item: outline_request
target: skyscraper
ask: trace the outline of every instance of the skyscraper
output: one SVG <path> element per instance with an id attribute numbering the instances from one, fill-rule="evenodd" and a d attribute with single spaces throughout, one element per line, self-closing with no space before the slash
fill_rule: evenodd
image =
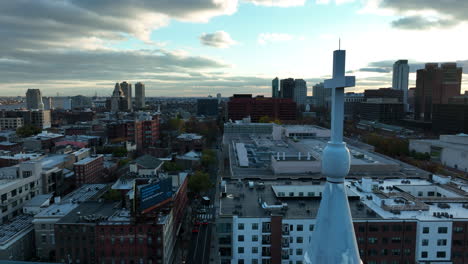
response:
<path id="1" fill-rule="evenodd" d="M 119 83 L 116 83 L 115 86 L 111 99 L 111 112 L 117 112 L 121 111 L 123 107 L 121 106 L 127 106 L 126 104 L 127 100 L 126 99 Z M 125 104 L 122 103 L 125 102 Z"/>
<path id="2" fill-rule="evenodd" d="M 280 97 L 283 98 L 287 98 L 294 99 L 294 91 L 295 83 L 294 79 L 290 78 L 286 79 L 282 79 L 280 82 Z"/>
<path id="3" fill-rule="evenodd" d="M 444 63 L 439 67 L 439 63 L 427 63 L 424 69 L 417 70 L 417 75 L 415 95 L 415 114 L 414 116 L 416 120 L 422 118 L 427 121 L 432 120 L 432 108 L 434 104 L 447 104 L 450 97 L 457 96 L 461 94 L 462 67 L 457 67 L 457 63 Z"/>
<path id="4" fill-rule="evenodd" d="M 42 95 L 40 90 L 38 89 L 28 89 L 26 93 L 26 100 L 27 108 L 30 109 L 37 109 L 44 110 L 44 105 L 42 101 Z"/>
<path id="5" fill-rule="evenodd" d="M 277 76 L 276 78 L 272 80 L 272 97 L 275 98 L 279 98 L 279 80 Z"/>
<path id="6" fill-rule="evenodd" d="M 325 89 L 323 83 L 319 83 L 313 86 L 313 95 L 316 107 L 327 107 L 330 105 L 331 89 Z"/>
<path id="7" fill-rule="evenodd" d="M 305 103 L 307 95 L 307 88 L 306 81 L 302 79 L 295 79 L 294 94 L 294 101 L 297 103 L 298 107 L 302 105 L 305 105 Z"/>
<path id="8" fill-rule="evenodd" d="M 132 85 L 130 84 L 125 81 L 121 83 L 120 82 L 120 86 L 127 101 L 128 110 L 132 111 Z"/>
<path id="9" fill-rule="evenodd" d="M 409 69 L 408 60 L 399 60 L 394 63 L 393 68 L 393 76 L 392 85 L 393 89 L 402 90 L 403 92 L 403 102 L 405 111 L 408 111 L 408 87 L 409 73 Z"/>
<path id="10" fill-rule="evenodd" d="M 137 109 L 141 109 L 145 107 L 145 86 L 143 83 L 139 82 L 135 84 L 135 99 L 136 107 Z"/>

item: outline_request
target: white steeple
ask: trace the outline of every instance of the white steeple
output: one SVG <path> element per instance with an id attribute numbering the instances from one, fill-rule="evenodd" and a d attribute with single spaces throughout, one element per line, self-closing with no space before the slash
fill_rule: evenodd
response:
<path id="1" fill-rule="evenodd" d="M 350 153 L 343 140 L 344 93 L 344 87 L 353 87 L 355 84 L 355 76 L 345 76 L 345 61 L 346 53 L 343 49 L 334 51 L 333 66 L 333 78 L 325 81 L 324 87 L 332 90 L 332 125 L 331 138 L 323 152 L 322 161 L 322 174 L 327 177 L 327 181 L 325 185 L 316 221 L 315 228 L 312 235 L 312 239 L 304 257 L 304 262 L 308 264 L 356 264 L 361 263 L 353 226 L 351 214 L 344 184 L 344 180 L 350 169 Z"/>

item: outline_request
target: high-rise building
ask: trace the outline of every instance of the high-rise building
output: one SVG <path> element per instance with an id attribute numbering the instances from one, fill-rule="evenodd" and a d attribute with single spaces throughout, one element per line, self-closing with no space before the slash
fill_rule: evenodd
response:
<path id="1" fill-rule="evenodd" d="M 137 109 L 141 109 L 145 107 L 145 86 L 143 83 L 139 82 L 135 84 L 135 104 Z"/>
<path id="2" fill-rule="evenodd" d="M 432 120 L 432 109 L 434 104 L 448 104 L 449 98 L 460 95 L 461 91 L 462 69 L 461 67 L 457 67 L 457 63 L 444 63 L 439 67 L 439 63 L 427 63 L 423 69 L 417 71 L 417 75 L 415 97 L 415 114 L 414 116 L 416 120 L 423 118 L 426 122 Z"/>
<path id="3" fill-rule="evenodd" d="M 30 109 L 37 109 L 44 110 L 44 105 L 42 101 L 42 95 L 40 90 L 38 89 L 28 89 L 26 93 L 26 100 L 27 108 Z"/>
<path id="4" fill-rule="evenodd" d="M 130 112 L 133 108 L 132 107 L 132 85 L 130 84 L 125 81 L 121 83 L 120 82 L 120 86 L 127 101 L 127 109 L 125 110 L 130 110 Z"/>
<path id="5" fill-rule="evenodd" d="M 221 104 L 222 97 L 221 93 L 217 93 L 217 97 L 218 105 Z"/>
<path id="6" fill-rule="evenodd" d="M 319 83 L 313 86 L 313 95 L 316 108 L 317 107 L 327 107 L 332 104 L 330 104 L 331 94 L 331 90 L 333 89 L 325 89 L 323 83 Z"/>
<path id="7" fill-rule="evenodd" d="M 294 100 L 297 104 L 298 106 L 305 105 L 305 103 L 307 95 L 307 88 L 306 81 L 302 79 L 295 79 L 294 94 Z"/>
<path id="8" fill-rule="evenodd" d="M 272 97 L 275 98 L 281 97 L 279 95 L 279 80 L 277 76 L 276 78 L 272 80 Z"/>
<path id="9" fill-rule="evenodd" d="M 293 78 L 290 78 L 286 79 L 282 79 L 280 82 L 280 97 L 283 98 L 287 98 L 294 99 L 294 92 L 295 82 Z"/>
<path id="10" fill-rule="evenodd" d="M 110 100 L 110 106 L 111 112 L 115 112 L 124 111 L 128 110 L 128 101 L 123 92 L 119 83 L 116 83 L 115 86 L 112 96 Z"/>
<path id="11" fill-rule="evenodd" d="M 403 91 L 403 102 L 405 111 L 408 111 L 408 91 L 409 73 L 409 69 L 408 60 L 399 60 L 394 63 L 393 68 L 393 76 L 392 85 L 393 89 L 399 90 Z"/>

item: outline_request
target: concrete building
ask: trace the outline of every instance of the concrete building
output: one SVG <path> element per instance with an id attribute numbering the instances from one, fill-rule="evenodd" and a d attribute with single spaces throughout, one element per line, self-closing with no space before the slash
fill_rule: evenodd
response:
<path id="1" fill-rule="evenodd" d="M 306 81 L 302 79 L 295 79 L 294 84 L 294 100 L 299 108 L 299 106 L 305 106 L 306 99 L 307 95 L 307 88 Z"/>
<path id="2" fill-rule="evenodd" d="M 345 183 L 361 260 L 365 263 L 451 263 L 462 264 L 468 260 L 466 254 L 467 246 L 463 241 L 467 235 L 468 211 L 464 205 L 468 201 L 466 182 L 452 182 L 444 178 L 434 178 L 435 183 L 430 181 L 414 179 L 410 180 L 402 179 L 347 181 Z M 317 212 L 324 186 L 321 182 L 302 180 L 284 180 L 266 181 L 250 180 L 242 181 L 225 179 L 221 184 L 220 210 L 217 219 L 217 237 L 219 244 L 219 263 L 302 263 L 304 253 L 311 244 L 321 242 L 310 239 L 315 227 Z"/>
<path id="3" fill-rule="evenodd" d="M 313 94 L 312 94 L 314 98 L 315 107 L 321 107 L 330 108 L 331 104 L 331 89 L 325 89 L 323 83 L 319 83 L 313 86 Z"/>
<path id="4" fill-rule="evenodd" d="M 297 104 L 292 99 L 274 98 L 267 98 L 258 96 L 253 98 L 252 95 L 235 95 L 228 101 L 228 119 L 233 120 L 241 120 L 249 116 L 253 122 L 258 122 L 260 118 L 266 116 L 273 119 L 284 120 L 296 120 Z"/>
<path id="5" fill-rule="evenodd" d="M 55 108 L 54 105 L 54 101 L 52 97 L 43 97 L 44 109 L 45 110 L 53 110 Z"/>
<path id="6" fill-rule="evenodd" d="M 56 259 L 56 239 L 54 227 L 55 223 L 59 221 L 63 217 L 68 214 L 74 209 L 79 206 L 80 203 L 90 200 L 94 200 L 101 196 L 106 190 L 106 184 L 85 184 L 78 189 L 67 195 L 63 199 L 57 198 L 54 203 L 34 216 L 33 222 L 34 226 L 36 251 L 37 257 L 43 261 L 51 260 L 52 261 Z"/>
<path id="7" fill-rule="evenodd" d="M 145 100 L 145 84 L 141 83 L 142 82 L 137 82 L 135 85 L 135 106 L 137 109 L 141 109 L 145 108 L 146 103 Z"/>
<path id="8" fill-rule="evenodd" d="M 111 112 L 127 111 L 129 108 L 128 103 L 128 99 L 125 95 L 119 83 L 116 83 L 115 86 L 112 96 L 110 100 L 110 108 Z"/>
<path id="9" fill-rule="evenodd" d="M 460 95 L 461 91 L 462 69 L 461 67 L 457 67 L 457 63 L 445 63 L 440 66 L 436 63 L 427 63 L 423 69 L 417 71 L 417 75 L 415 97 L 415 120 L 421 119 L 428 121 L 432 120 L 433 104 L 447 104 L 449 99 L 449 98 Z"/>
<path id="10" fill-rule="evenodd" d="M 60 134 L 53 133 L 49 133 L 46 131 L 44 131 L 34 136 L 29 137 L 24 139 L 23 144 L 23 145 L 26 150 L 33 151 L 38 151 L 45 150 L 50 151 L 56 142 L 64 138 L 64 135 Z"/>
<path id="11" fill-rule="evenodd" d="M 453 168 L 464 172 L 468 172 L 468 135 L 464 134 L 459 134 L 457 135 L 441 135 L 439 140 L 431 140 L 427 139 L 417 140 L 410 140 L 409 146 L 411 152 L 413 150 L 420 153 L 429 153 L 433 161 L 439 162 L 445 166 Z"/>
<path id="12" fill-rule="evenodd" d="M 0 168 L 0 189 L 1 205 L 2 209 L 0 215 L 0 224 L 5 223 L 22 213 L 22 207 L 28 200 L 41 193 L 41 163 L 37 162 L 27 161 L 11 167 Z"/>
<path id="13" fill-rule="evenodd" d="M 102 183 L 104 179 L 103 171 L 104 169 L 104 159 L 103 155 L 97 155 L 82 159 L 74 164 L 73 169 L 75 173 L 76 186 L 81 186 L 84 184 L 98 183 Z"/>
<path id="14" fill-rule="evenodd" d="M 121 83 L 120 82 L 120 86 L 123 92 L 123 94 L 127 101 L 127 109 L 125 110 L 131 111 L 133 110 L 132 95 L 132 84 L 125 81 Z"/>
<path id="15" fill-rule="evenodd" d="M 393 71 L 392 88 L 403 92 L 403 99 L 402 101 L 404 105 L 405 111 L 406 113 L 408 110 L 408 91 L 409 73 L 409 69 L 408 60 L 399 60 L 394 63 L 393 67 Z"/>
<path id="16" fill-rule="evenodd" d="M 236 124 L 226 123 L 223 139 L 223 149 L 222 158 L 226 160 L 227 173 L 233 179 L 263 179 L 267 180 L 288 178 L 293 179 L 313 179 L 317 180 L 324 179 L 321 173 L 323 150 L 329 140 L 331 133 L 329 129 L 313 126 L 296 126 L 269 124 Z M 429 177 L 429 173 L 379 154 L 367 149 L 352 142 L 347 142 L 351 155 L 349 177 L 359 179 L 368 175 L 379 178 L 412 177 Z"/>
<path id="17" fill-rule="evenodd" d="M 23 118 L 17 117 L 13 117 L 7 118 L 9 117 L 2 117 L 4 118 L 0 118 L 0 129 L 3 130 L 15 130 L 18 128 L 23 126 L 24 125 L 24 121 Z"/>
<path id="18" fill-rule="evenodd" d="M 32 109 L 40 110 L 44 110 L 44 105 L 42 101 L 42 95 L 40 90 L 38 89 L 28 89 L 26 93 L 26 103 L 27 109 L 33 110 Z"/>

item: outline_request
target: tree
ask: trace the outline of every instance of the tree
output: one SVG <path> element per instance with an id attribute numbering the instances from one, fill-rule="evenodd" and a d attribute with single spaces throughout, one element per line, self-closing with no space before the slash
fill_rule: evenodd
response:
<path id="1" fill-rule="evenodd" d="M 201 160 L 203 166 L 207 167 L 210 165 L 214 164 L 216 161 L 216 154 L 213 150 L 209 149 L 205 149 L 202 151 L 202 155 Z"/>
<path id="2" fill-rule="evenodd" d="M 177 117 L 179 118 L 175 118 L 171 119 L 168 121 L 170 131 L 171 130 L 181 132 L 184 130 L 184 122 L 181 118 Z"/>
<path id="3" fill-rule="evenodd" d="M 117 147 L 113 149 L 112 154 L 115 157 L 125 157 L 127 154 L 127 149 L 124 147 Z"/>
<path id="4" fill-rule="evenodd" d="M 192 175 L 190 177 L 188 183 L 188 188 L 193 192 L 199 194 L 205 192 L 211 188 L 213 187 L 213 183 L 211 181 L 209 177 L 209 174 L 201 171 L 197 171 Z"/>
<path id="5" fill-rule="evenodd" d="M 24 126 L 17 128 L 16 132 L 17 134 L 18 135 L 23 138 L 28 137 L 41 133 L 42 130 L 39 128 L 35 126 L 31 125 L 24 125 Z"/>
<path id="6" fill-rule="evenodd" d="M 175 162 L 165 162 L 163 165 L 163 170 L 167 172 L 174 172 L 181 171 L 183 169 L 182 166 L 181 166 Z"/>

